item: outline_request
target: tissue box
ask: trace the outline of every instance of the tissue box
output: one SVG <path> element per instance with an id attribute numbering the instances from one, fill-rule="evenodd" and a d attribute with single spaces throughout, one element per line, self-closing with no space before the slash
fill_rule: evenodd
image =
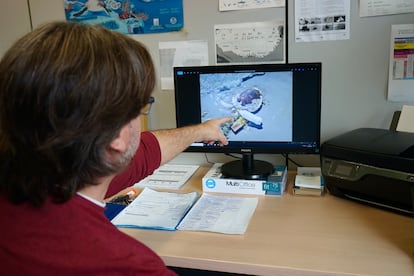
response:
<path id="1" fill-rule="evenodd" d="M 273 174 L 270 175 L 267 180 L 251 180 L 237 179 L 223 178 L 221 172 L 222 163 L 215 163 L 204 176 L 202 179 L 202 186 L 203 192 L 227 193 L 242 194 L 263 195 L 282 196 L 285 190 L 287 175 L 287 170 L 286 166 L 275 166 Z"/>

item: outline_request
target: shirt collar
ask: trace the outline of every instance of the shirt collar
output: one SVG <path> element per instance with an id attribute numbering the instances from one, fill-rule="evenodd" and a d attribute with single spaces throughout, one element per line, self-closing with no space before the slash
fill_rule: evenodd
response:
<path id="1" fill-rule="evenodd" d="M 102 202 L 95 199 L 84 194 L 80 192 L 76 192 L 76 194 L 95 204 L 99 206 L 104 208 L 106 206 L 105 202 Z"/>

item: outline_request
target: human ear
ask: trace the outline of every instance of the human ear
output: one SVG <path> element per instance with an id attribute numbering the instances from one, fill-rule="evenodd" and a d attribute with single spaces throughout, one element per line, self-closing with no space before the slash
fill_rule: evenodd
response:
<path id="1" fill-rule="evenodd" d="M 129 143 L 129 137 L 130 139 L 129 132 L 130 130 L 128 125 L 125 125 L 120 131 L 119 135 L 111 142 L 109 148 L 114 151 L 122 153 L 126 151 Z"/>

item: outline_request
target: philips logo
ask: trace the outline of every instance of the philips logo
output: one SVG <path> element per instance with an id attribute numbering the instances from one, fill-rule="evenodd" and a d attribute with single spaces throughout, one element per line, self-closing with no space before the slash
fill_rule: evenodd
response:
<path id="1" fill-rule="evenodd" d="M 250 149 L 243 149 L 243 147 L 240 151 L 244 153 L 250 153 L 253 151 Z"/>

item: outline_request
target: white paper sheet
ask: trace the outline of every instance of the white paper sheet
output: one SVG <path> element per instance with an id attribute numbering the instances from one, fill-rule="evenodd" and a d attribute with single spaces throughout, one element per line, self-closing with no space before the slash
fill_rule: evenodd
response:
<path id="1" fill-rule="evenodd" d="M 199 167 L 198 165 L 181 165 L 169 164 L 165 164 L 155 170 L 153 174 L 140 181 L 133 186 L 142 188 L 147 187 L 154 189 L 180 189 L 189 179 Z"/>
<path id="2" fill-rule="evenodd" d="M 142 228 L 166 230 L 174 231 L 181 220 L 197 199 L 198 195 L 197 192 L 185 193 L 160 192 L 145 188 L 137 197 L 114 218 L 112 219 L 112 223 L 118 227 L 135 228 Z"/>
<path id="3" fill-rule="evenodd" d="M 388 100 L 396 102 L 414 102 L 414 24 L 401 24 L 397 25 L 392 25 L 391 31 L 390 52 L 389 70 L 388 89 Z"/>
<path id="4" fill-rule="evenodd" d="M 256 63 L 284 63 L 286 59 L 285 52 L 285 44 L 284 34 L 285 24 L 283 20 L 276 20 L 264 22 L 254 22 L 230 24 L 223 24 L 215 25 L 214 28 L 216 51 L 216 63 L 228 65 L 231 64 Z"/>
<path id="5" fill-rule="evenodd" d="M 229 196 L 224 196 L 208 194 L 204 193 L 201 197 L 177 227 L 178 230 L 197 231 L 205 231 L 222 233 L 227 234 L 244 234 L 248 226 L 250 220 L 258 203 L 258 198 L 252 198 Z"/>
<path id="6" fill-rule="evenodd" d="M 248 9 L 268 8 L 275 7 L 284 7 L 285 5 L 285 0 L 246 0 L 242 1 L 238 0 L 219 0 L 219 11 L 241 10 Z"/>
<path id="7" fill-rule="evenodd" d="M 188 41 L 179 41 L 159 42 L 160 67 L 161 83 L 161 88 L 164 90 L 169 90 L 174 89 L 173 74 L 173 67 L 186 66 L 199 66 L 208 65 L 208 45 L 207 41 L 197 40 L 190 40 Z"/>
<path id="8" fill-rule="evenodd" d="M 414 133 L 414 106 L 412 106 L 404 105 L 401 112 L 396 129 L 397 131 L 401 131 Z"/>
<path id="9" fill-rule="evenodd" d="M 349 39 L 350 35 L 350 0 L 328 0 L 324 1 L 310 0 L 295 0 L 295 41 L 298 42 L 323 41 L 330 40 L 340 40 Z"/>
<path id="10" fill-rule="evenodd" d="M 360 0 L 360 17 L 375 16 L 386 15 L 406 13 L 414 12 L 414 0 Z"/>

